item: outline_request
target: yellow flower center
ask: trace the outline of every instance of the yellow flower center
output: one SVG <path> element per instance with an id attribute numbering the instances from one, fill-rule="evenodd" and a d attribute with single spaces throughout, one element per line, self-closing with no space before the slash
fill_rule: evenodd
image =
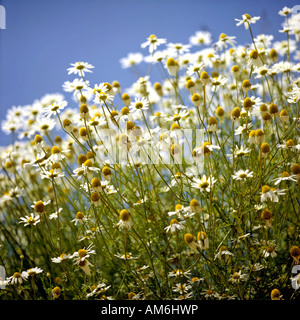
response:
<path id="1" fill-rule="evenodd" d="M 93 167 L 93 162 L 89 159 L 87 160 L 83 163 L 83 166 L 88 167 Z"/>
<path id="2" fill-rule="evenodd" d="M 78 253 L 79 258 L 82 258 L 86 256 L 88 252 L 86 252 L 88 251 L 84 249 L 80 249 L 79 248 Z"/>
<path id="3" fill-rule="evenodd" d="M 129 212 L 125 209 L 123 209 L 120 213 L 120 217 L 119 215 L 120 220 L 125 221 L 129 221 L 130 217 L 130 216 Z"/>
<path id="4" fill-rule="evenodd" d="M 80 219 L 80 220 L 84 218 L 84 214 L 81 212 L 77 212 L 76 215 L 76 219 Z"/>
<path id="5" fill-rule="evenodd" d="M 176 219 L 172 219 L 170 222 L 170 225 L 177 224 L 178 224 L 178 221 Z"/>
<path id="6" fill-rule="evenodd" d="M 269 186 L 265 185 L 262 187 L 262 193 L 266 193 L 270 191 L 271 190 Z"/>
<path id="7" fill-rule="evenodd" d="M 206 181 L 201 183 L 200 182 L 199 187 L 200 187 L 204 189 L 207 189 L 205 188 L 209 187 L 209 183 Z"/>
<path id="8" fill-rule="evenodd" d="M 14 278 L 21 278 L 21 274 L 19 272 L 15 272 L 13 275 Z"/>
<path id="9" fill-rule="evenodd" d="M 293 143 L 293 139 L 292 141 L 291 139 L 286 142 L 286 147 L 291 147 L 295 146 L 294 141 Z"/>
<path id="10" fill-rule="evenodd" d="M 188 244 L 190 244 L 195 241 L 195 237 L 191 234 L 188 233 L 184 235 L 184 241 Z"/>

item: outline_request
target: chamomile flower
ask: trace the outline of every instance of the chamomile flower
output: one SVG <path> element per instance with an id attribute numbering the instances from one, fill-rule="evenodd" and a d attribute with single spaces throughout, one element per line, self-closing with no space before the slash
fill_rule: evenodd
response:
<path id="1" fill-rule="evenodd" d="M 291 91 L 287 93 L 288 97 L 288 102 L 293 104 L 299 102 L 300 100 L 300 87 L 294 84 L 293 85 L 293 86 Z"/>
<path id="2" fill-rule="evenodd" d="M 228 44 L 231 44 L 229 45 L 234 46 L 236 42 L 234 39 L 237 37 L 233 36 L 229 36 L 224 33 L 221 33 L 219 37 L 219 41 L 215 44 L 221 49 L 224 48 L 226 49 Z"/>
<path id="3" fill-rule="evenodd" d="M 175 114 L 171 116 L 165 116 L 164 119 L 166 122 L 174 121 L 172 122 L 179 122 L 180 120 L 185 118 L 190 114 L 188 110 L 184 109 L 182 110 L 180 110 L 180 112 Z"/>
<path id="4" fill-rule="evenodd" d="M 278 14 L 284 17 L 288 16 L 292 11 L 292 8 L 287 8 L 289 7 L 285 6 L 280 10 L 279 10 Z"/>
<path id="5" fill-rule="evenodd" d="M 190 202 L 188 207 L 184 208 L 186 210 L 184 211 L 189 211 L 194 214 L 196 213 L 197 214 L 201 212 L 202 210 L 199 203 L 196 199 L 192 199 Z"/>
<path id="6" fill-rule="evenodd" d="M 77 74 L 81 76 L 84 76 L 85 74 L 85 72 L 93 72 L 89 69 L 91 69 L 95 67 L 86 62 L 79 62 L 81 61 L 74 63 L 69 64 L 73 67 L 67 68 L 68 74 Z"/>
<path id="7" fill-rule="evenodd" d="M 171 216 L 176 216 L 178 218 L 183 219 L 183 214 L 185 213 L 186 209 L 185 207 L 180 204 L 176 204 L 175 207 L 175 211 L 169 211 L 168 214 L 171 218 Z"/>
<path id="8" fill-rule="evenodd" d="M 89 276 L 91 275 L 90 266 L 92 265 L 87 259 L 83 258 L 79 258 L 73 263 L 75 264 L 83 270 L 85 274 Z"/>
<path id="9" fill-rule="evenodd" d="M 164 228 L 164 229 L 167 233 L 171 232 L 169 233 L 176 233 L 174 232 L 179 231 L 183 229 L 184 229 L 184 227 L 185 221 L 179 221 L 175 219 L 173 219 L 170 221 L 170 225 Z"/>
<path id="10" fill-rule="evenodd" d="M 56 124 L 56 122 L 54 119 L 50 118 L 45 118 L 45 117 L 43 118 L 38 118 L 34 123 L 33 128 L 34 132 L 39 133 L 43 134 L 41 135 L 46 135 L 55 128 Z"/>
<path id="11" fill-rule="evenodd" d="M 62 150 L 57 146 L 53 146 L 51 150 L 51 154 L 49 158 L 48 159 L 49 162 L 55 163 L 59 162 L 63 160 L 67 157 L 67 156 L 64 154 L 69 152 L 69 150 Z"/>
<path id="12" fill-rule="evenodd" d="M 114 98 L 114 96 L 106 92 L 100 91 L 102 92 L 97 92 L 93 101 L 94 103 L 99 105 L 101 106 L 107 104 L 111 104 L 113 102 Z"/>
<path id="13" fill-rule="evenodd" d="M 190 247 L 192 251 L 197 251 L 198 246 L 199 246 L 197 242 L 196 243 L 196 239 L 195 236 L 189 233 L 186 233 L 184 236 L 184 240 L 186 244 Z"/>
<path id="14" fill-rule="evenodd" d="M 75 219 L 71 220 L 72 223 L 73 221 L 76 227 L 78 225 L 76 224 L 81 224 L 88 220 L 81 211 L 78 211 L 76 214 Z"/>
<path id="15" fill-rule="evenodd" d="M 249 67 L 253 66 L 254 67 L 260 67 L 264 64 L 263 63 L 260 56 L 260 52 L 259 52 L 255 49 L 253 50 L 249 53 L 249 58 L 248 63 Z"/>
<path id="16" fill-rule="evenodd" d="M 264 185 L 262 188 L 261 195 L 261 202 L 265 202 L 269 200 L 272 202 L 278 202 L 278 196 L 275 189 L 270 188 L 268 185 Z"/>
<path id="17" fill-rule="evenodd" d="M 60 212 L 64 209 L 62 208 L 58 208 L 58 211 L 55 212 L 49 215 L 49 219 L 51 220 L 56 219 L 58 219 Z"/>
<path id="18" fill-rule="evenodd" d="M 253 272 L 258 272 L 264 269 L 265 268 L 263 264 L 259 263 L 255 263 L 252 265 L 250 265 L 249 270 Z"/>
<path id="19" fill-rule="evenodd" d="M 181 294 L 187 293 L 191 288 L 192 290 L 192 286 L 187 284 L 179 283 L 174 286 L 176 287 L 173 287 L 173 291 L 175 292 L 179 292 Z"/>
<path id="20" fill-rule="evenodd" d="M 34 226 L 40 222 L 40 216 L 38 215 L 34 215 L 34 213 L 30 213 L 30 215 L 26 215 L 25 217 L 21 217 L 20 220 L 22 220 L 18 223 L 24 223 L 24 226 L 32 225 Z"/>
<path id="21" fill-rule="evenodd" d="M 86 295 L 87 299 L 88 298 L 95 296 L 95 297 L 106 292 L 111 286 L 109 285 L 104 284 L 106 283 L 100 283 L 96 286 L 95 285 L 91 286 L 91 292 Z"/>
<path id="22" fill-rule="evenodd" d="M 299 264 L 300 254 L 300 248 L 297 246 L 294 245 L 290 248 L 289 253 L 290 255 L 293 259 L 295 264 L 297 265 Z"/>
<path id="23" fill-rule="evenodd" d="M 94 246 L 95 245 L 91 244 L 87 247 L 82 248 L 84 249 L 79 249 L 79 250 L 73 253 L 71 258 L 75 259 L 78 264 L 78 261 L 83 261 L 89 258 L 91 254 L 96 254 L 96 252 L 93 248 Z"/>
<path id="24" fill-rule="evenodd" d="M 52 291 L 52 295 L 54 299 L 58 299 L 61 294 L 61 290 L 60 287 L 57 286 L 53 288 Z"/>
<path id="25" fill-rule="evenodd" d="M 167 45 L 167 49 L 169 53 L 170 56 L 174 56 L 181 55 L 185 53 L 188 53 L 190 50 L 191 45 L 187 44 L 177 43 L 173 43 L 169 42 Z"/>
<path id="26" fill-rule="evenodd" d="M 65 175 L 60 169 L 54 168 L 56 169 L 52 169 L 48 171 L 44 170 L 41 171 L 41 177 L 42 179 L 46 179 L 53 180 L 51 179 L 61 178 L 65 176 Z"/>
<path id="27" fill-rule="evenodd" d="M 136 65 L 140 64 L 143 60 L 143 56 L 141 53 L 137 52 L 133 53 L 132 51 L 131 53 L 127 53 L 129 54 L 125 57 L 120 59 L 120 63 L 122 68 L 124 69 L 129 68 Z"/>
<path id="28" fill-rule="evenodd" d="M 264 258 L 275 258 L 277 255 L 276 249 L 276 245 L 275 244 L 271 244 L 267 246 L 266 249 L 263 250 L 262 254 Z"/>
<path id="29" fill-rule="evenodd" d="M 179 269 L 175 270 L 177 271 L 173 270 L 168 274 L 169 277 L 173 277 L 182 278 L 182 277 L 189 278 L 191 274 L 192 273 L 188 270 L 185 271 L 181 269 Z"/>
<path id="30" fill-rule="evenodd" d="M 207 233 L 203 231 L 200 231 L 197 235 L 198 245 L 199 243 L 199 248 L 202 250 L 207 250 L 209 247 L 209 239 Z"/>
<path id="31" fill-rule="evenodd" d="M 143 48 L 149 47 L 149 53 L 154 53 L 154 52 L 157 48 L 159 45 L 164 44 L 166 43 L 166 39 L 162 38 L 157 38 L 156 35 L 152 34 L 147 39 L 147 41 L 142 43 L 141 46 Z"/>
<path id="32" fill-rule="evenodd" d="M 129 252 L 125 253 L 127 254 L 115 254 L 114 256 L 120 259 L 125 260 L 134 260 L 138 258 L 139 257 L 131 256 L 133 255 Z"/>
<path id="33" fill-rule="evenodd" d="M 253 71 L 254 75 L 255 73 L 256 75 L 255 79 L 260 79 L 266 77 L 269 73 L 269 68 L 268 66 L 264 64 L 264 65 L 259 66 L 255 66 L 254 70 Z"/>
<path id="34" fill-rule="evenodd" d="M 67 92 L 72 92 L 75 94 L 82 91 L 83 90 L 89 85 L 89 81 L 85 81 L 85 83 L 82 78 L 78 79 L 79 78 L 75 78 L 72 82 L 70 81 L 65 81 L 62 87 L 63 87 L 63 90 Z"/>
<path id="35" fill-rule="evenodd" d="M 229 262 L 233 255 L 233 253 L 229 251 L 228 250 L 226 247 L 227 246 L 221 246 L 218 252 L 215 256 L 214 259 L 217 259 L 217 257 L 220 261 Z"/>
<path id="36" fill-rule="evenodd" d="M 142 97 L 143 98 L 135 98 L 134 102 L 131 103 L 129 107 L 130 111 L 133 112 L 141 112 L 141 110 L 147 110 L 149 107 L 149 102 L 146 98 Z"/>
<path id="37" fill-rule="evenodd" d="M 283 181 L 288 181 L 297 182 L 297 176 L 295 175 L 291 175 L 287 172 L 285 171 L 277 178 L 273 179 L 274 183 L 274 185 L 278 185 L 279 184 Z"/>
<path id="38" fill-rule="evenodd" d="M 214 184 L 217 180 L 211 176 L 207 177 L 205 176 L 207 175 L 203 175 L 200 179 L 198 178 L 194 178 L 192 184 L 191 182 L 191 187 L 198 189 L 202 192 L 210 192 Z"/>
<path id="39" fill-rule="evenodd" d="M 33 205 L 31 205 L 31 208 L 33 208 L 35 212 L 41 215 L 42 214 L 46 211 L 46 207 L 51 201 L 51 199 L 47 200 L 49 201 L 45 201 L 37 200 L 39 201 L 34 201 Z"/>
<path id="40" fill-rule="evenodd" d="M 250 24 L 254 24 L 261 18 L 257 16 L 253 17 L 252 17 L 248 14 L 243 14 L 242 16 L 242 20 L 238 19 L 235 19 L 236 22 L 237 20 L 236 26 L 239 26 L 243 24 L 246 30 L 249 28 Z"/>
<path id="41" fill-rule="evenodd" d="M 120 213 L 119 217 L 120 219 L 118 223 L 117 224 L 118 227 L 122 230 L 122 229 L 126 229 L 130 230 L 132 226 L 132 222 L 129 211 L 125 209 L 123 209 Z"/>
<path id="42" fill-rule="evenodd" d="M 51 261 L 54 263 L 63 263 L 61 262 L 66 261 L 72 258 L 72 255 L 64 253 L 61 254 L 61 255 L 57 257 L 51 258 Z"/>
<path id="43" fill-rule="evenodd" d="M 193 151 L 193 155 L 196 156 L 200 156 L 209 157 L 215 148 L 216 150 L 220 149 L 220 147 L 216 145 L 212 145 L 211 143 L 207 141 L 208 142 L 204 142 L 204 144 L 199 147 L 195 147 Z M 216 124 L 211 121 L 210 123 L 210 129 L 212 129 L 215 127 L 211 127 L 213 125 L 215 125 Z"/>
<path id="44" fill-rule="evenodd" d="M 27 272 L 28 276 L 32 276 L 33 277 L 35 275 L 43 272 L 43 269 L 42 269 L 38 267 L 33 267 L 35 268 L 31 268 L 27 270 Z"/>
<path id="45" fill-rule="evenodd" d="M 248 169 L 244 170 L 239 170 L 232 175 L 232 178 L 235 180 L 241 180 L 245 181 L 246 179 L 254 177 L 253 176 L 253 172 L 249 172 L 251 171 Z"/>
<path id="46" fill-rule="evenodd" d="M 64 100 L 62 101 L 57 101 L 53 103 L 47 107 L 43 109 L 44 116 L 47 118 L 49 118 L 53 115 L 57 115 L 56 114 L 61 112 L 68 104 L 68 102 Z"/>
<path id="47" fill-rule="evenodd" d="M 15 272 L 12 276 L 7 278 L 7 283 L 12 284 L 22 284 L 24 280 L 27 281 L 28 277 L 28 273 L 25 271 L 20 272 L 22 273 L 18 272 Z"/>
<path id="48" fill-rule="evenodd" d="M 82 163 L 82 165 L 74 170 L 73 169 L 73 174 L 74 172 L 75 176 L 80 176 L 85 175 L 85 176 L 89 174 L 94 173 L 101 171 L 101 169 L 95 166 L 91 159 L 88 159 Z"/>
<path id="49" fill-rule="evenodd" d="M 211 77 L 210 82 L 210 83 L 213 88 L 215 87 L 215 88 L 219 86 L 223 86 L 227 83 L 228 79 L 222 75 L 220 75 L 216 77 Z"/>
<path id="50" fill-rule="evenodd" d="M 242 124 L 244 125 L 240 126 L 236 129 L 235 129 L 234 133 L 235 135 L 239 135 L 248 134 L 248 133 L 252 127 L 253 126 L 252 123 L 248 123 L 246 124 Z"/>
<path id="51" fill-rule="evenodd" d="M 21 126 L 20 122 L 16 119 L 6 119 L 8 120 L 3 120 L 1 123 L 1 127 L 2 131 L 6 133 L 7 134 L 11 134 L 11 133 L 16 131 L 20 129 L 21 127 Z"/>
<path id="52" fill-rule="evenodd" d="M 170 57 L 167 61 L 166 63 L 166 67 L 168 71 L 171 76 L 176 77 L 178 73 L 180 67 L 178 63 L 179 62 Z"/>
<path id="53" fill-rule="evenodd" d="M 189 76 L 193 75 L 195 73 L 199 75 L 201 74 L 201 73 L 205 68 L 206 67 L 204 63 L 200 62 L 201 63 L 197 63 L 189 66 L 186 72 Z"/>
<path id="54" fill-rule="evenodd" d="M 198 31 L 188 39 L 190 44 L 195 46 L 208 45 L 210 44 L 212 40 L 212 36 L 210 32 L 206 31 Z"/>
<path id="55" fill-rule="evenodd" d="M 240 269 L 238 272 L 234 272 L 229 280 L 230 282 L 234 283 L 238 283 L 244 280 L 246 280 L 244 279 L 248 276 L 246 274 L 242 274 L 242 272 Z"/>
<path id="56" fill-rule="evenodd" d="M 240 157 L 247 156 L 251 151 L 252 150 L 242 145 L 240 148 L 238 147 L 237 146 L 234 151 L 234 155 L 235 159 L 237 156 L 238 158 Z M 231 159 L 233 158 L 233 154 L 227 154 L 227 156 Z"/>

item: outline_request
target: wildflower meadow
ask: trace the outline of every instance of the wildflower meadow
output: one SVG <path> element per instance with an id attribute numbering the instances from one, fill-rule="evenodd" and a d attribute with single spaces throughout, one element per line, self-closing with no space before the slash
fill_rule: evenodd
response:
<path id="1" fill-rule="evenodd" d="M 46 93 L 27 106 L 11 106 L 1 124 L 3 134 L 7 134 L 11 143 L 1 149 L 0 165 L 0 300 L 300 300 L 300 271 L 300 209 L 299 117 L 300 85 L 300 14 L 294 14 L 291 8 L 285 7 L 277 13 L 283 18 L 280 32 L 286 39 L 277 41 L 277 34 L 255 34 L 253 25 L 263 23 L 261 17 L 246 13 L 236 19 L 236 28 L 243 28 L 249 39 L 249 45 L 238 44 L 235 36 L 222 33 L 214 44 L 210 32 L 198 30 L 184 43 L 171 43 L 160 34 L 145 35 L 140 52 L 130 52 L 118 61 L 107 61 L 111 64 L 120 63 L 123 69 L 142 70 L 141 64 L 147 67 L 127 89 L 117 79 L 109 84 L 104 78 L 92 84 L 88 76 L 98 67 L 84 61 L 71 61 L 65 72 L 70 80 L 63 82 L 61 93 Z M 153 68 L 159 71 L 161 79 L 152 78 Z"/>

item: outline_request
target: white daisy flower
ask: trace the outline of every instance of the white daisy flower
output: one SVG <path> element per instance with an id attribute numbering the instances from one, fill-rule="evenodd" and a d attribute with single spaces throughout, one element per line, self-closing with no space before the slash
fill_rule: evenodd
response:
<path id="1" fill-rule="evenodd" d="M 23 273 L 16 272 L 10 277 L 9 277 L 6 279 L 7 283 L 14 284 L 22 284 L 24 280 L 27 281 L 28 277 L 28 273 L 25 271 L 21 272 Z"/>
<path id="2" fill-rule="evenodd" d="M 148 37 L 146 42 L 142 43 L 141 46 L 143 48 L 147 48 L 145 47 L 149 46 L 149 52 L 152 53 L 156 50 L 159 45 L 166 43 L 166 39 L 162 38 L 158 38 L 154 35 L 153 34 Z"/>
<path id="3" fill-rule="evenodd" d="M 59 214 L 63 209 L 61 208 L 59 208 L 58 211 L 55 212 L 49 215 L 49 219 L 51 220 L 56 219 L 58 218 Z"/>
<path id="4" fill-rule="evenodd" d="M 133 112 L 140 112 L 142 110 L 147 110 L 149 106 L 149 102 L 146 98 L 142 97 L 143 98 L 135 98 L 134 102 L 131 103 L 129 107 L 130 111 Z"/>
<path id="5" fill-rule="evenodd" d="M 192 184 L 191 182 L 191 187 L 198 189 L 203 192 L 203 191 L 210 192 L 214 184 L 217 180 L 214 178 L 210 176 L 211 177 L 206 177 L 206 175 L 203 175 L 200 179 L 198 178 L 194 178 Z"/>
<path id="6" fill-rule="evenodd" d="M 62 87 L 63 87 L 63 90 L 67 92 L 72 92 L 74 93 L 79 92 L 86 88 L 89 84 L 89 81 L 85 81 L 85 83 L 82 78 L 78 79 L 79 78 L 75 78 L 72 82 L 68 81 L 65 81 Z"/>
<path id="7" fill-rule="evenodd" d="M 49 118 L 53 115 L 55 115 L 65 108 L 68 104 L 68 102 L 64 100 L 62 101 L 56 101 L 49 106 L 43 109 L 43 116 L 47 117 L 45 118 Z"/>
<path id="8" fill-rule="evenodd" d="M 285 171 L 285 172 L 282 173 L 280 177 L 274 179 L 271 181 L 274 181 L 274 185 L 280 184 L 283 181 L 290 181 L 297 182 L 297 176 L 295 175 L 289 175 L 289 173 Z"/>
<path id="9" fill-rule="evenodd" d="M 201 45 L 208 45 L 210 44 L 212 40 L 212 36 L 210 32 L 206 31 L 198 31 L 193 35 L 189 38 L 190 45 L 191 44 L 196 46 Z"/>
<path id="10" fill-rule="evenodd" d="M 83 76 L 85 75 L 85 72 L 91 72 L 93 71 L 89 70 L 95 67 L 86 62 L 75 62 L 77 63 L 72 63 L 69 65 L 73 66 L 67 69 L 69 75 L 70 74 L 77 74 Z"/>
<path id="11" fill-rule="evenodd" d="M 43 269 L 42 269 L 38 267 L 33 267 L 35 268 L 31 268 L 27 270 L 28 277 L 29 276 L 33 276 L 35 275 L 43 272 Z"/>
<path id="12" fill-rule="evenodd" d="M 30 213 L 30 215 L 26 215 L 25 217 L 21 217 L 20 220 L 22 220 L 18 223 L 24 223 L 24 226 L 33 225 L 35 225 L 39 223 L 40 221 L 40 216 L 38 215 L 34 215 L 34 213 Z"/>
<path id="13" fill-rule="evenodd" d="M 239 272 L 234 272 L 229 280 L 230 282 L 234 283 L 238 283 L 244 280 L 246 280 L 244 279 L 248 276 L 246 274 L 242 274 L 242 272 L 240 269 Z"/>
<path id="14" fill-rule="evenodd" d="M 238 19 L 236 19 L 234 20 L 239 22 L 235 24 L 237 25 L 235 26 L 239 26 L 243 24 L 244 24 L 244 26 L 246 30 L 248 29 L 250 24 L 254 24 L 261 18 L 257 16 L 256 17 L 252 17 L 248 14 L 244 14 L 243 16 L 242 14 L 242 20 Z"/>
<path id="15" fill-rule="evenodd" d="M 173 287 L 173 291 L 175 292 L 179 292 L 181 294 L 187 293 L 191 288 L 192 290 L 192 286 L 188 284 L 179 283 L 174 286 L 176 287 Z"/>
<path id="16" fill-rule="evenodd" d="M 132 66 L 140 64 L 143 60 L 143 56 L 141 53 L 137 52 L 135 53 L 128 53 L 127 57 L 121 58 L 120 61 L 121 67 L 124 69 L 132 67 Z"/>
<path id="17" fill-rule="evenodd" d="M 193 75 L 195 72 L 197 75 L 201 74 L 201 73 L 205 68 L 206 67 L 204 63 L 200 62 L 201 63 L 197 63 L 189 66 L 186 72 L 189 76 Z"/>
<path id="18" fill-rule="evenodd" d="M 232 175 L 232 178 L 235 180 L 244 180 L 244 181 L 248 178 L 252 178 L 253 176 L 253 172 L 251 172 L 247 169 L 245 170 L 239 170 Z"/>
<path id="19" fill-rule="evenodd" d="M 51 258 L 52 262 L 55 263 L 60 263 L 67 260 L 72 258 L 72 255 L 64 253 L 62 253 L 59 257 Z"/>
<path id="20" fill-rule="evenodd" d="M 170 225 L 164 228 L 164 229 L 167 233 L 171 232 L 169 233 L 176 233 L 174 232 L 179 231 L 183 229 L 184 229 L 184 227 L 185 221 L 179 221 L 179 223 L 176 219 L 172 219 L 170 222 Z"/>
<path id="21" fill-rule="evenodd" d="M 218 253 L 215 255 L 214 260 L 218 258 L 219 260 L 223 261 L 228 262 L 233 255 L 234 254 L 227 250 L 228 249 L 224 246 L 221 246 Z"/>
<path id="22" fill-rule="evenodd" d="M 87 248 L 79 249 L 78 251 L 74 252 L 70 258 L 75 258 L 76 262 L 80 261 L 84 261 L 85 259 L 89 258 L 91 254 L 96 254 L 96 251 L 93 249 L 91 249 L 95 246 L 92 244 L 90 244 Z"/>

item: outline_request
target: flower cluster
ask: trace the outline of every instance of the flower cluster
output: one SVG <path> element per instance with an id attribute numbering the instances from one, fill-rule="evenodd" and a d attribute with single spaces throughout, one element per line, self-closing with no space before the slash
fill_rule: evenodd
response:
<path id="1" fill-rule="evenodd" d="M 87 77 L 95 67 L 87 62 L 73 62 L 66 72 L 72 78 L 62 84 L 64 93 L 48 94 L 26 106 L 12 106 L 2 124 L 2 130 L 12 136 L 12 144 L 2 148 L 0 182 L 0 256 L 9 276 L 4 282 L 6 289 L 0 292 L 0 297 L 22 299 L 268 299 L 274 300 L 299 298 L 299 277 L 288 274 L 292 267 L 299 264 L 299 186 L 300 172 L 299 155 L 300 51 L 296 51 L 300 40 L 299 17 L 285 7 L 278 13 L 286 18 L 280 31 L 287 35 L 286 40 L 275 41 L 272 34 L 254 34 L 254 24 L 262 21 L 245 13 L 235 24 L 246 28 L 250 44 L 238 45 L 234 37 L 221 33 L 216 42 L 208 31 L 197 31 L 186 44 L 169 42 L 152 34 L 140 45 L 145 53 L 132 52 L 120 60 L 122 68 L 134 68 L 138 65 L 146 65 L 146 69 L 130 87 L 124 89 L 118 81 L 91 84 Z M 152 78 L 151 69 L 155 64 L 164 76 L 160 79 Z M 34 265 L 40 266 L 22 272 L 23 266 Z"/>

